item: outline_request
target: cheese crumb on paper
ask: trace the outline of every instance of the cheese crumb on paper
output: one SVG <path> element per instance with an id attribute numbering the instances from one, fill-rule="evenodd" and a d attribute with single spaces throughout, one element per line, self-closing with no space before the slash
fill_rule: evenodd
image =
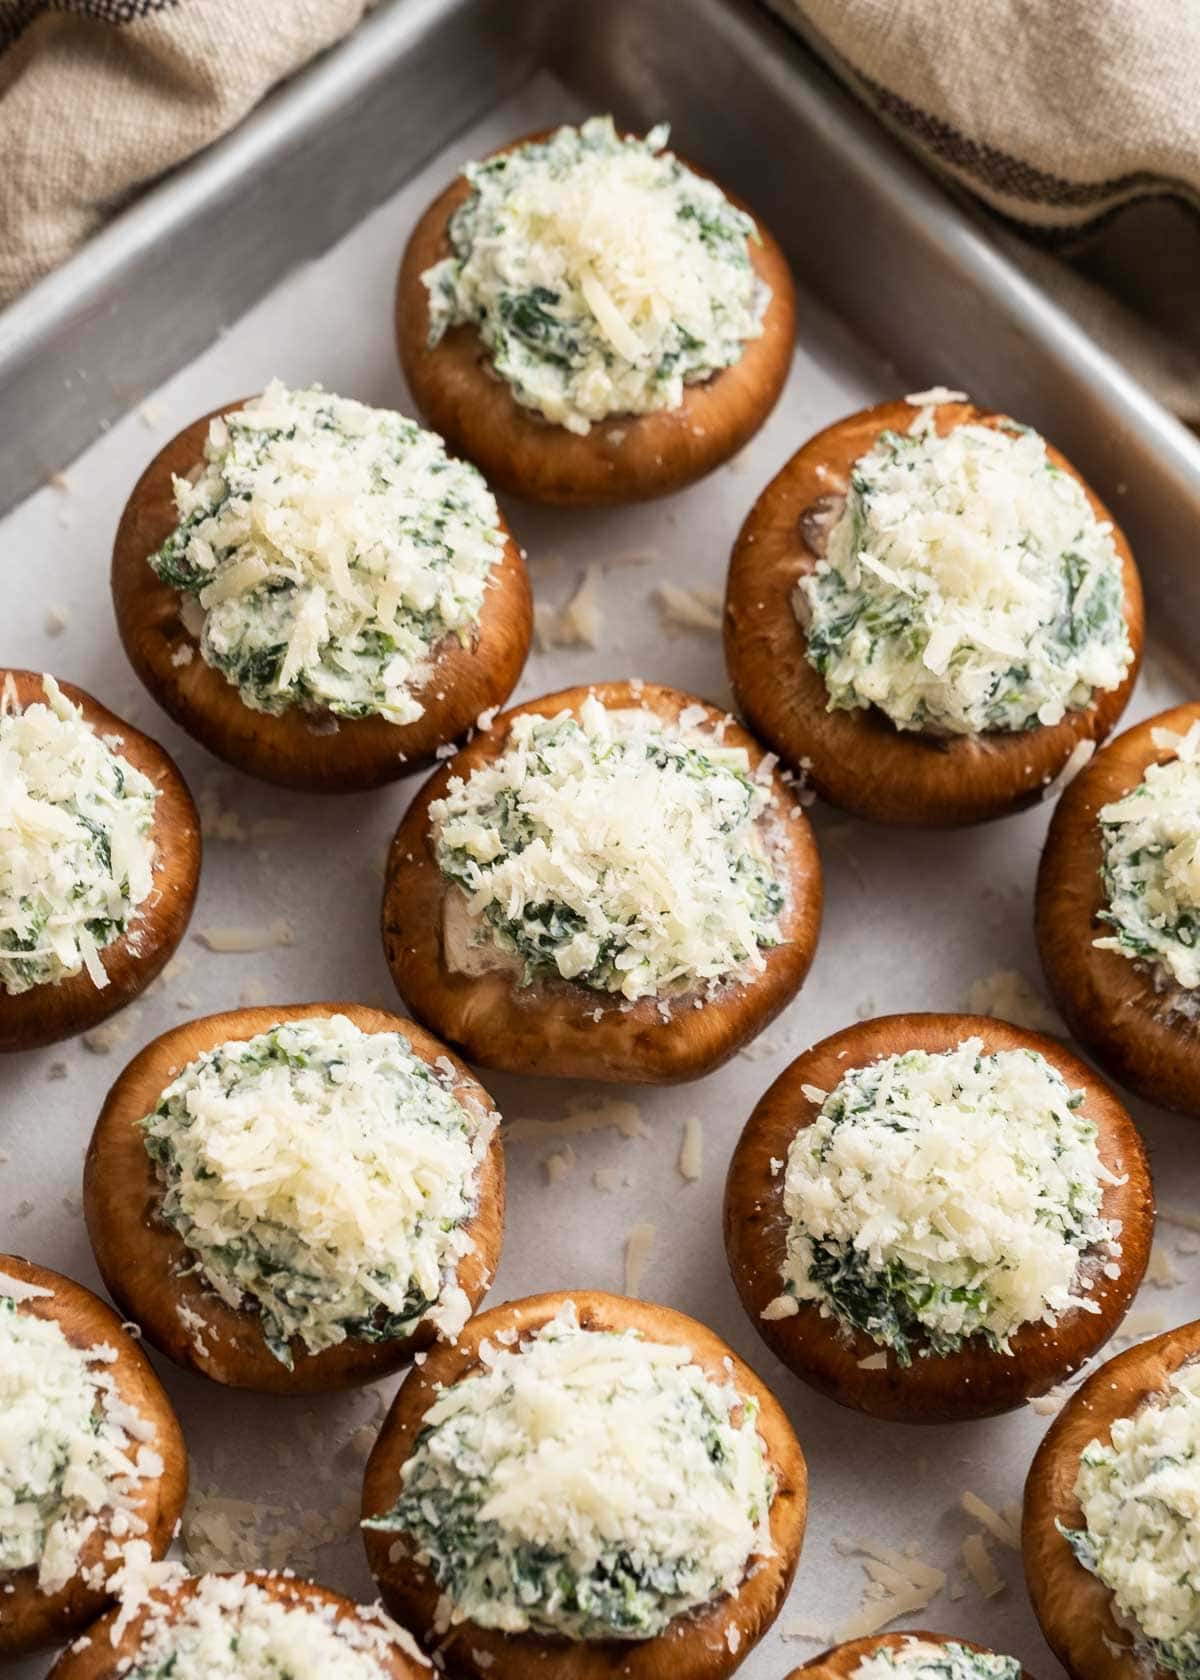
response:
<path id="1" fill-rule="evenodd" d="M 544 1157 L 541 1163 L 545 1174 L 548 1187 L 556 1187 L 572 1172 L 576 1164 L 576 1155 L 572 1146 L 567 1142 L 561 1149 Z"/>
<path id="2" fill-rule="evenodd" d="M 983 1535 L 977 1533 L 967 1537 L 961 1548 L 963 1561 L 975 1585 L 985 1598 L 995 1597 L 1005 1590 L 1005 1583 L 995 1567 Z"/>
<path id="3" fill-rule="evenodd" d="M 624 1253 L 624 1275 L 626 1295 L 639 1299 L 643 1276 L 655 1242 L 657 1228 L 653 1223 L 639 1222 L 631 1228 L 626 1241 Z"/>
<path id="4" fill-rule="evenodd" d="M 587 569 L 575 593 L 563 607 L 555 608 L 543 603 L 534 603 L 535 637 L 542 652 L 554 647 L 571 647 L 598 648 L 603 629 L 604 617 L 598 598 L 598 590 L 601 568 L 592 564 Z"/>
<path id="5" fill-rule="evenodd" d="M 704 587 L 687 589 L 665 579 L 656 586 L 653 596 L 665 626 L 711 634 L 719 634 L 722 627 L 723 600 L 719 591 Z"/>
<path id="6" fill-rule="evenodd" d="M 1145 1277 L 1145 1282 L 1157 1288 L 1174 1288 L 1184 1281 L 1183 1276 L 1175 1266 L 1170 1253 L 1162 1243 L 1156 1240 L 1152 1243 L 1150 1255 Z"/>
<path id="7" fill-rule="evenodd" d="M 977 979 L 967 988 L 966 1012 L 1004 1020 L 1028 1030 L 1063 1036 L 1067 1030 L 1061 1018 L 1043 994 L 1019 971 L 1012 969 L 1000 969 Z"/>
<path id="8" fill-rule="evenodd" d="M 700 1181 L 703 1171 L 703 1122 L 699 1116 L 692 1115 L 685 1120 L 678 1164 L 679 1172 L 684 1179 L 690 1182 Z"/>
<path id="9" fill-rule="evenodd" d="M 643 1138 L 648 1136 L 638 1104 L 627 1099 L 581 1098 L 569 1099 L 565 1116 L 552 1121 L 529 1118 L 519 1119 L 505 1126 L 503 1134 L 506 1143 L 532 1140 L 555 1141 L 559 1139 L 610 1129 L 616 1130 L 624 1139 Z"/>
<path id="10" fill-rule="evenodd" d="M 201 930 L 195 935 L 197 941 L 210 951 L 220 954 L 249 954 L 274 948 L 292 946 L 295 942 L 295 935 L 290 923 L 283 919 L 278 919 L 266 928 L 243 925 L 219 926 Z"/>
<path id="11" fill-rule="evenodd" d="M 1017 1550 L 1021 1549 L 1019 1527 L 1015 1527 L 1007 1516 L 998 1511 L 977 1495 L 969 1490 L 964 1490 L 960 1498 L 961 1509 L 976 1521 L 1004 1546 Z"/>

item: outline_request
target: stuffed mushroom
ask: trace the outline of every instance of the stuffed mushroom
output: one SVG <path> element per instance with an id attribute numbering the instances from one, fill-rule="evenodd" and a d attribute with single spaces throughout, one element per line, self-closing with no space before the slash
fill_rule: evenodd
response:
<path id="1" fill-rule="evenodd" d="M 1025 1492 L 1022 1544 L 1028 1588 L 1045 1637 L 1073 1680 L 1179 1680 L 1195 1671 L 1200 1651 L 1200 1593 L 1198 1589 L 1196 1508 L 1200 1497 L 1200 1324 L 1191 1323 L 1139 1344 L 1101 1366 L 1069 1400 L 1051 1426 L 1031 1466 Z"/>
<path id="2" fill-rule="evenodd" d="M 735 1285 L 758 1332 L 791 1370 L 837 1401 L 882 1418 L 916 1422 L 953 1421 L 1005 1411 L 1058 1384 L 1103 1346 L 1123 1317 L 1145 1271 L 1154 1221 L 1145 1151 L 1130 1118 L 1113 1093 L 1058 1042 L 987 1017 L 930 1014 L 887 1017 L 858 1024 L 823 1040 L 792 1063 L 759 1102 L 733 1155 L 726 1189 L 725 1238 Z"/>
<path id="3" fill-rule="evenodd" d="M 48 1269 L 12 1256 L 0 1256 L 0 1658 L 17 1658 L 73 1637 L 113 1601 L 116 1581 L 131 1562 L 161 1558 L 171 1542 L 187 1490 L 187 1459 L 178 1421 L 147 1359 L 110 1308 L 80 1285 Z"/>
<path id="4" fill-rule="evenodd" d="M 806 1477 L 803 1456 L 781 1407 L 750 1370 L 709 1330 L 671 1309 L 589 1291 L 534 1296 L 479 1315 L 452 1347 L 439 1348 L 399 1392 L 368 1464 L 362 1502 L 368 1558 L 387 1606 L 437 1652 L 452 1680 L 599 1680 L 616 1672 L 633 1680 L 720 1680 L 732 1674 L 781 1609 L 798 1559 L 805 1521 Z"/>
<path id="5" fill-rule="evenodd" d="M 169 1566 L 139 1596 L 108 1615 L 59 1658 L 49 1680 L 216 1680 L 364 1680 L 427 1680 L 432 1670 L 409 1635 L 376 1608 L 363 1606 L 288 1572 L 258 1571 L 188 1577 L 180 1566 Z"/>
<path id="6" fill-rule="evenodd" d="M 398 990 L 412 1012 L 474 1062 L 510 1071 L 653 1084 L 694 1078 L 721 1065 L 794 997 L 812 960 L 820 921 L 821 879 L 814 839 L 798 798 L 757 744 L 729 716 L 674 690 L 632 681 L 565 690 L 505 713 L 434 776 L 409 809 L 392 843 L 383 908 L 384 945 Z"/>
<path id="7" fill-rule="evenodd" d="M 202 845 L 197 812 L 180 772 L 163 749 L 75 686 L 25 670 L 0 671 L 0 1052 L 36 1048 L 90 1029 L 132 1001 L 161 971 L 183 937 L 197 892 Z"/>
<path id="8" fill-rule="evenodd" d="M 407 1363 L 439 1335 L 456 1335 L 484 1294 L 498 1262 L 503 1226 L 503 1166 L 497 1119 L 490 1099 L 464 1066 L 419 1027 L 383 1012 L 345 1003 L 244 1009 L 187 1023 L 150 1043 L 117 1079 L 97 1123 L 85 1164 L 84 1211 L 97 1263 L 111 1293 L 154 1345 L 179 1363 L 224 1384 L 277 1393 L 313 1393 L 375 1379 Z"/>
<path id="9" fill-rule="evenodd" d="M 523 561 L 487 485 L 473 467 L 448 456 L 441 439 L 397 413 L 312 388 L 291 390 L 276 380 L 260 395 L 201 418 L 168 443 L 142 475 L 124 510 L 115 541 L 112 582 L 119 633 L 138 676 L 175 720 L 219 757 L 267 781 L 316 793 L 373 788 L 420 768 L 486 710 L 504 703 L 520 674 L 531 636 L 531 598 Z"/>
<path id="10" fill-rule="evenodd" d="M 999 817 L 1036 800 L 1084 742 L 1104 740 L 1124 709 L 1136 677 L 1143 640 L 1143 600 L 1132 553 L 1107 510 L 1066 460 L 1030 427 L 979 408 L 957 393 L 935 390 L 872 408 L 835 423 L 806 443 L 763 492 L 746 520 L 733 551 L 726 598 L 725 643 L 731 682 L 752 726 L 794 767 L 803 767 L 820 796 L 864 818 L 900 825 L 947 828 Z"/>
<path id="11" fill-rule="evenodd" d="M 1152 1101 L 1200 1116 L 1200 727 L 1200 703 L 1190 703 L 1158 715 L 1125 732 L 1096 755 L 1065 790 L 1054 813 L 1038 873 L 1036 928 L 1043 969 L 1058 1004 L 1073 1032 L 1113 1077 Z"/>
<path id="12" fill-rule="evenodd" d="M 418 408 L 429 422 L 500 488 L 539 501 L 572 505 L 631 502 L 676 491 L 726 461 L 759 429 L 777 400 L 791 363 L 794 336 L 794 292 L 787 261 L 769 233 L 737 199 L 668 149 L 666 124 L 641 137 L 618 132 L 608 117 L 525 137 L 467 169 L 429 206 L 408 243 L 397 284 L 396 325 L 401 363 Z"/>

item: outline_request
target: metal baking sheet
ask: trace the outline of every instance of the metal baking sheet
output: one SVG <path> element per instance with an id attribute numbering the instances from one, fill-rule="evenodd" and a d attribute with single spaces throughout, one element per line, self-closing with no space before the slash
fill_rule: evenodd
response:
<path id="1" fill-rule="evenodd" d="M 821 1647 L 798 1628 L 833 1637 L 858 1610 L 866 1580 L 853 1541 L 909 1546 L 948 1573 L 948 1588 L 917 1620 L 1012 1651 L 1043 1677 L 1056 1671 L 1028 1610 L 1017 1553 L 991 1545 L 1004 1590 L 985 1599 L 961 1570 L 960 1545 L 977 1527 L 959 1507 L 964 1488 L 1002 1509 L 1019 1498 L 1026 1465 L 1048 1419 L 1028 1409 L 976 1425 L 914 1429 L 871 1422 L 818 1398 L 770 1357 L 734 1297 L 721 1248 L 720 1203 L 725 1165 L 743 1120 L 773 1077 L 807 1044 L 859 1016 L 905 1009 L 966 1007 L 974 984 L 1011 969 L 1036 986 L 1030 896 L 1047 810 L 956 834 L 897 834 L 814 810 L 829 904 L 818 957 L 802 995 L 758 1043 L 704 1083 L 653 1093 L 499 1077 L 487 1082 L 512 1125 L 507 1242 L 492 1301 L 550 1287 L 624 1287 L 624 1240 L 638 1221 L 658 1228 L 641 1292 L 694 1314 L 728 1338 L 778 1392 L 808 1456 L 813 1503 L 796 1586 L 775 1630 L 745 1661 L 746 1680 L 778 1680 Z M 0 524 L 10 583 L 0 621 L 0 663 L 49 668 L 77 682 L 169 746 L 201 802 L 208 853 L 192 932 L 164 980 L 97 1037 L 0 1062 L 0 1243 L 95 1285 L 78 1199 L 84 1146 L 109 1082 L 141 1044 L 179 1020 L 242 1003 L 344 998 L 396 1007 L 376 928 L 385 847 L 415 785 L 327 800 L 272 791 L 224 769 L 179 733 L 133 680 L 116 641 L 107 591 L 108 546 L 125 496 L 150 453 L 193 416 L 276 375 L 404 409 L 408 402 L 390 347 L 390 299 L 398 254 L 416 214 L 463 160 L 521 131 L 583 114 L 580 96 L 544 73 L 492 108 L 320 258 L 295 272 L 83 454 L 59 484 L 39 489 Z M 564 603 L 592 566 L 605 624 L 597 646 L 534 653 L 518 696 L 597 678 L 642 674 L 722 701 L 728 694 L 717 637 L 664 626 L 652 596 L 660 579 L 718 590 L 741 516 L 766 480 L 811 431 L 861 404 L 942 378 L 967 384 L 1049 427 L 1035 388 L 986 376 L 978 355 L 956 366 L 939 331 L 909 340 L 899 368 L 869 349 L 853 310 L 843 319 L 807 289 L 803 265 L 799 349 L 780 407 L 741 457 L 689 492 L 652 506 L 579 515 L 508 505 L 542 603 Z M 354 1522 L 363 1460 L 393 1382 L 345 1396 L 290 1402 L 230 1393 L 159 1363 L 187 1433 L 194 1483 L 185 1532 L 194 1562 L 287 1563 L 351 1594 L 372 1595 Z M 676 104 L 666 59 L 650 50 L 636 10 L 615 2 L 628 91 L 620 114 L 671 116 L 691 142 L 715 114 L 713 90 L 682 85 L 697 105 Z M 1153 602 L 1170 583 L 1171 534 L 1187 499 L 1163 500 L 1165 458 L 1145 477 L 1146 455 L 1130 448 L 1108 475 L 1148 517 L 1137 532 Z M 1183 1281 L 1143 1291 L 1129 1323 L 1141 1334 L 1200 1315 L 1200 1265 L 1187 1227 L 1163 1226 L 1168 1269 Z M 1166 1203 L 1187 1209 L 1200 1187 L 1190 1124 L 1135 1103 Z M 575 1163 L 558 1187 L 548 1186 L 544 1159 L 557 1144 L 529 1128 L 616 1095 L 636 1102 L 642 1136 L 604 1130 L 566 1137 Z M 732 182 L 786 214 L 787 182 L 750 169 L 753 138 L 718 126 L 700 151 L 713 164 L 729 141 Z M 1170 656 L 1153 652 L 1127 722 L 1195 691 Z M 203 932 L 234 923 L 263 929 L 264 949 L 238 957 L 207 952 Z M 693 1114 L 703 1121 L 704 1175 L 691 1184 L 677 1170 L 683 1124 Z M 766 128 L 789 104 L 781 71 L 759 102 Z M 735 32 L 759 27 L 748 14 L 702 6 L 696 17 L 728 17 Z M 225 1500 L 255 1501 L 255 1539 L 229 1506 Z M 734 57 L 725 69 L 733 101 L 750 101 Z M 794 254 L 805 253 L 803 205 L 790 229 Z M 37 1660 L 11 1670 L 21 1680 L 46 1672 Z M 599 1169 L 617 1174 L 617 1191 L 596 1188 Z"/>

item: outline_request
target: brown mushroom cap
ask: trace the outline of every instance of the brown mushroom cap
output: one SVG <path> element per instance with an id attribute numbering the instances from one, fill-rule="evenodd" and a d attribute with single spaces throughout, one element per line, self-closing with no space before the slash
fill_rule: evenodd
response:
<path id="1" fill-rule="evenodd" d="M 592 693 L 609 709 L 642 707 L 671 723 L 688 707 L 702 707 L 706 729 L 724 725 L 723 742 L 746 750 L 752 771 L 763 761 L 765 751 L 726 714 L 679 691 L 652 684 L 604 683 L 567 689 L 521 705 L 504 714 L 430 778 L 411 805 L 391 843 L 383 905 L 384 947 L 397 989 L 412 1012 L 475 1063 L 512 1072 L 660 1085 L 695 1078 L 720 1066 L 770 1022 L 798 992 L 814 955 L 822 906 L 821 872 L 812 830 L 792 790 L 776 771 L 771 775 L 774 863 L 789 895 L 780 919 L 784 941 L 763 953 L 765 968 L 746 982 L 731 983 L 697 1009 L 693 993 L 674 1001 L 665 1020 L 653 996 L 630 1004 L 612 994 L 571 982 L 544 979 L 523 988 L 503 969 L 474 976 L 448 969 L 443 956 L 443 914 L 448 893 L 460 891 L 438 868 L 430 835 L 429 806 L 445 794 L 452 777 L 464 778 L 502 753 L 514 718 L 530 713 L 546 717 L 578 709 Z"/>
<path id="2" fill-rule="evenodd" d="M 474 325 L 450 327 L 434 348 L 429 345 L 429 303 L 422 273 L 452 253 L 448 233 L 450 218 L 471 193 L 469 182 L 460 174 L 427 209 L 411 234 L 399 272 L 395 309 L 396 333 L 401 365 L 419 412 L 460 453 L 475 461 L 498 488 L 541 502 L 569 506 L 627 503 L 665 495 L 699 479 L 736 453 L 763 424 L 780 395 L 791 363 L 795 333 L 795 290 L 786 257 L 765 227 L 755 218 L 758 239 L 748 241 L 751 264 L 771 291 L 760 337 L 746 341 L 740 360 L 704 381 L 686 386 L 679 409 L 639 415 L 616 415 L 595 423 L 584 436 L 572 432 L 516 401 L 509 384 L 495 373 Z M 495 156 L 547 138 L 551 129 L 524 135 L 491 155 Z M 741 200 L 723 188 L 728 201 L 752 216 Z M 706 172 L 687 162 L 686 167 L 704 178 Z"/>
<path id="3" fill-rule="evenodd" d="M 42 983 L 13 996 L 0 987 L 0 1052 L 37 1048 L 89 1030 L 131 1002 L 157 977 L 180 943 L 191 915 L 199 881 L 201 849 L 200 820 L 185 781 L 165 750 L 73 684 L 60 682 L 63 694 L 82 711 L 83 720 L 107 740 L 115 752 L 145 775 L 158 791 L 151 832 L 155 847 L 154 883 L 150 896 L 135 910 L 128 932 L 101 949 L 100 959 L 110 981 L 107 987 L 97 988 L 85 969 L 58 982 Z M 0 669 L 0 688 L 10 684 L 21 710 L 45 700 L 42 675 L 31 671 Z"/>
<path id="4" fill-rule="evenodd" d="M 957 1635 L 936 1634 L 920 1630 L 905 1630 L 901 1632 L 887 1632 L 844 1642 L 824 1652 L 792 1671 L 786 1680 L 852 1680 L 860 1664 L 885 1651 L 902 1651 L 912 1640 L 942 1646 L 953 1644 L 983 1655 L 996 1655 L 991 1649 Z M 1023 1680 L 1033 1680 L 1026 1670 L 1022 1670 Z"/>
<path id="5" fill-rule="evenodd" d="M 1072 1031 L 1112 1077 L 1153 1102 L 1189 1114 L 1200 1115 L 1200 1028 L 1196 1022 L 1168 1016 L 1149 969 L 1119 951 L 1097 949 L 1094 940 L 1115 931 L 1098 917 L 1106 902 L 1101 876 L 1103 849 L 1098 814 L 1101 807 L 1124 796 L 1142 781 L 1149 765 L 1168 761 L 1174 754 L 1155 746 L 1151 733 L 1160 726 L 1183 735 L 1200 716 L 1200 702 L 1194 702 L 1160 713 L 1128 730 L 1102 749 L 1066 789 L 1054 811 L 1041 861 L 1037 884 L 1035 926 L 1041 960 L 1049 987 Z"/>
<path id="6" fill-rule="evenodd" d="M 142 1637 L 148 1618 L 161 1616 L 165 1607 L 173 1622 L 181 1615 L 206 1576 L 191 1576 L 169 1587 L 154 1589 L 147 1604 L 131 1617 L 118 1638 L 113 1637 L 119 1612 L 113 1611 L 92 1627 L 88 1642 L 65 1650 L 52 1670 L 49 1680 L 119 1680 L 142 1653 Z M 287 1609 L 309 1609 L 322 1614 L 322 1621 L 332 1612 L 336 1626 L 352 1621 L 365 1629 L 379 1629 L 381 1624 L 354 1602 L 317 1584 L 293 1576 L 264 1570 L 244 1572 L 244 1579 Z M 381 1674 L 392 1680 L 427 1680 L 431 1672 L 426 1664 L 412 1659 L 397 1642 L 388 1649 L 375 1651 Z M 240 1578 L 229 1571 L 224 1579 Z"/>
<path id="7" fill-rule="evenodd" d="M 1136 1345 L 1102 1365 L 1074 1394 L 1051 1425 L 1034 1458 L 1025 1486 L 1022 1541 L 1027 1586 L 1045 1638 L 1073 1680 L 1146 1680 L 1155 1674 L 1167 1680 L 1166 1671 L 1148 1666 L 1133 1649 L 1131 1635 L 1114 1619 L 1112 1595 L 1099 1579 L 1079 1563 L 1057 1525 L 1072 1528 L 1084 1527 L 1083 1513 L 1073 1492 L 1082 1452 L 1093 1439 L 1108 1443 L 1113 1422 L 1131 1415 L 1144 1400 L 1163 1391 L 1172 1375 L 1186 1362 L 1200 1355 L 1200 1322 L 1193 1322 Z"/>
<path id="8" fill-rule="evenodd" d="M 440 1591 L 430 1571 L 408 1559 L 392 1560 L 393 1534 L 363 1529 L 369 1565 L 390 1611 L 440 1652 L 454 1680 L 524 1680 L 532 1673 L 556 1680 L 725 1680 L 775 1620 L 791 1585 L 803 1540 L 807 1503 L 807 1475 L 804 1457 L 785 1413 L 768 1388 L 717 1336 L 693 1319 L 666 1307 L 595 1291 L 579 1290 L 536 1295 L 488 1310 L 471 1320 L 455 1345 L 440 1345 L 406 1381 L 394 1401 L 367 1465 L 363 1495 L 364 1519 L 390 1512 L 399 1493 L 401 1468 L 411 1455 L 426 1414 L 441 1390 L 480 1369 L 479 1349 L 484 1340 L 512 1330 L 524 1341 L 550 1322 L 567 1303 L 575 1303 L 581 1327 L 594 1331 L 634 1329 L 650 1340 L 689 1348 L 694 1363 L 720 1385 L 731 1382 L 740 1394 L 754 1397 L 759 1407 L 757 1426 L 777 1483 L 769 1521 L 774 1554 L 753 1564 L 738 1592 L 673 1621 L 661 1635 L 641 1641 L 572 1641 L 531 1634 L 509 1635 L 468 1622 L 456 1623 L 445 1636 L 434 1634 Z"/>
<path id="9" fill-rule="evenodd" d="M 0 1255 L 0 1273 L 52 1294 L 34 1296 L 17 1302 L 17 1312 L 57 1323 L 67 1341 L 80 1350 L 103 1344 L 114 1350 L 115 1358 L 105 1366 L 122 1400 L 150 1425 L 153 1432 L 144 1444 L 162 1458 L 161 1474 L 140 1478 L 128 1503 L 145 1527 L 135 1537 L 148 1543 L 152 1557 L 161 1559 L 170 1544 L 187 1493 L 188 1473 L 185 1443 L 170 1402 L 144 1354 L 111 1309 L 83 1286 L 49 1269 L 12 1255 Z M 120 1563 L 104 1557 L 112 1520 L 110 1511 L 82 1549 L 79 1572 L 56 1593 L 44 1593 L 38 1588 L 35 1568 L 0 1574 L 0 1661 L 18 1658 L 76 1635 L 112 1602 L 109 1592 L 85 1583 L 82 1573 L 99 1565 L 110 1578 Z"/>
<path id="10" fill-rule="evenodd" d="M 814 570 L 820 556 L 809 546 L 815 523 L 829 522 L 848 488 L 851 466 L 871 449 L 884 429 L 905 431 L 918 412 L 910 403 L 894 400 L 852 415 L 818 433 L 798 451 L 764 490 L 745 521 L 733 550 L 725 604 L 725 652 L 732 686 L 751 725 L 794 768 L 803 764 L 821 798 L 863 818 L 902 826 L 954 827 L 1000 817 L 1036 801 L 1081 740 L 1103 740 L 1117 722 L 1131 694 L 1141 659 L 1144 621 L 1140 580 L 1128 543 L 1103 504 L 1065 458 L 1047 444 L 1049 460 L 1079 482 L 1098 520 L 1110 522 L 1123 569 L 1124 613 L 1134 658 L 1119 688 L 1095 694 L 1090 704 L 1052 725 L 1017 732 L 993 731 L 967 736 L 942 736 L 898 729 L 878 708 L 829 709 L 825 681 L 807 659 L 807 638 L 791 604 L 798 580 Z M 967 423 L 1001 428 L 1004 418 L 965 401 L 936 404 L 936 429 L 941 436 Z"/>
<path id="11" fill-rule="evenodd" d="M 1105 1345 L 1126 1312 L 1147 1265 L 1154 1220 L 1151 1184 L 1143 1144 L 1129 1116 L 1112 1091 L 1083 1063 L 1055 1040 L 988 1017 L 951 1014 L 907 1014 L 860 1022 L 821 1041 L 790 1064 L 759 1101 L 733 1154 L 727 1180 L 724 1221 L 727 1252 L 735 1285 L 751 1321 L 773 1351 L 793 1372 L 839 1403 L 887 1420 L 943 1423 L 990 1415 L 1014 1408 L 1059 1383 Z M 1070 1310 L 1053 1327 L 1043 1322 L 1025 1324 L 1012 1335 L 1008 1355 L 992 1351 L 981 1337 L 971 1338 L 952 1354 L 917 1358 L 905 1369 L 889 1355 L 886 1368 L 864 1368 L 862 1362 L 882 1351 L 871 1338 L 822 1315 L 816 1302 L 801 1302 L 794 1317 L 764 1320 L 763 1309 L 782 1292 L 789 1219 L 784 1209 L 784 1172 L 772 1170 L 772 1160 L 785 1162 L 796 1133 L 816 1120 L 821 1106 L 804 1095 L 805 1085 L 831 1092 L 848 1071 L 908 1050 L 949 1051 L 973 1036 L 982 1039 L 986 1054 L 1022 1048 L 1039 1052 L 1072 1088 L 1086 1091 L 1083 1112 L 1096 1124 L 1099 1157 L 1122 1181 L 1104 1186 L 1101 1217 L 1121 1221 L 1121 1273 L 1115 1280 L 1098 1274 L 1089 1296 L 1099 1311 Z"/>
<path id="12" fill-rule="evenodd" d="M 416 1056 L 430 1065 L 444 1059 L 454 1067 L 456 1100 L 493 1110 L 492 1100 L 461 1062 L 416 1024 L 385 1012 L 345 1002 L 237 1009 L 188 1022 L 161 1035 L 140 1052 L 117 1079 L 104 1104 L 87 1153 L 84 1178 L 84 1213 L 98 1268 L 110 1293 L 153 1345 L 177 1363 L 228 1386 L 282 1394 L 319 1393 L 375 1380 L 403 1366 L 435 1340 L 434 1326 L 423 1320 L 409 1337 L 374 1342 L 354 1337 L 312 1354 L 295 1338 L 290 1372 L 269 1350 L 256 1309 L 228 1307 L 198 1273 L 184 1272 L 190 1253 L 180 1235 L 159 1217 L 161 1186 L 138 1123 L 154 1109 L 165 1088 L 191 1060 L 222 1043 L 247 1040 L 279 1024 L 343 1014 L 365 1033 L 400 1033 Z M 466 1225 L 475 1245 L 458 1263 L 457 1280 L 474 1309 L 484 1295 L 498 1264 L 503 1232 L 505 1170 L 498 1128 L 480 1168 L 478 1208 Z"/>
<path id="13" fill-rule="evenodd" d="M 465 647 L 453 636 L 446 636 L 434 649 L 429 676 L 414 695 L 426 709 L 411 724 L 395 724 L 379 716 L 351 719 L 312 715 L 293 705 L 277 716 L 251 709 L 225 675 L 207 663 L 181 617 L 182 592 L 159 580 L 147 561 L 179 523 L 172 488 L 174 476 L 185 476 L 201 463 L 210 420 L 244 407 L 244 400 L 219 407 L 182 430 L 150 462 L 128 498 L 113 545 L 112 586 L 118 631 L 133 668 L 164 711 L 212 753 L 247 773 L 277 785 L 312 792 L 342 793 L 372 789 L 421 769 L 433 759 L 437 748 L 470 728 L 480 712 L 504 703 L 515 685 L 527 655 L 532 631 L 532 598 L 524 562 L 502 515 L 498 518 L 505 545 L 493 565 L 473 643 Z"/>

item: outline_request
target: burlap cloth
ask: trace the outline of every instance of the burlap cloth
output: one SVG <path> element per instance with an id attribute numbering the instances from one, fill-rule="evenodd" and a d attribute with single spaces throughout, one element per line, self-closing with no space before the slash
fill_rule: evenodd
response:
<path id="1" fill-rule="evenodd" d="M 992 208 L 999 242 L 1182 417 L 1200 423 L 1200 5 L 1182 0 L 770 0 L 882 120 L 930 166 Z M 356 25 L 372 0 L 0 0 L 0 306 L 59 263 L 140 188 L 236 124 L 266 92 Z"/>

